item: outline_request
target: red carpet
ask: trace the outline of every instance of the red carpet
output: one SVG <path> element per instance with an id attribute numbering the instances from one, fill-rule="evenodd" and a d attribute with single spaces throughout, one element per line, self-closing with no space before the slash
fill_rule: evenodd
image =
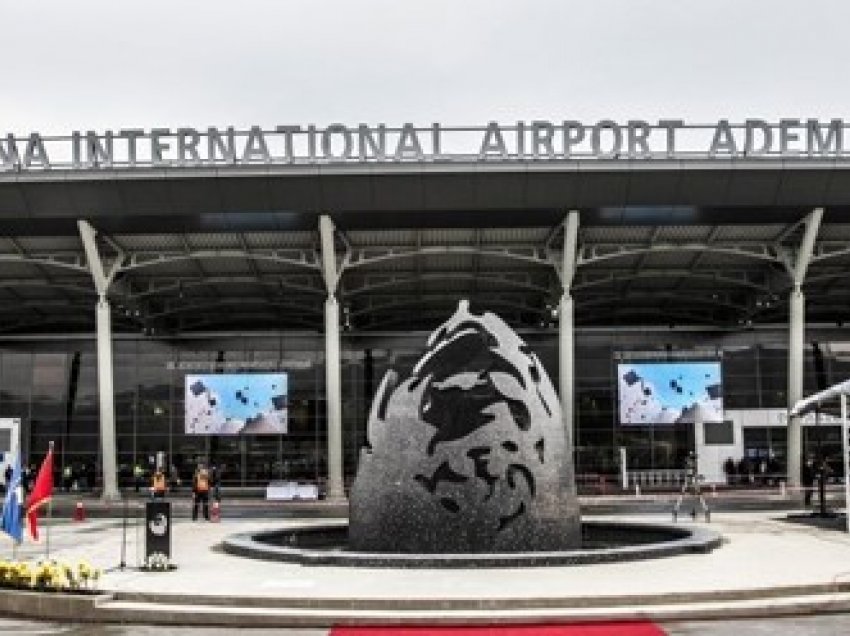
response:
<path id="1" fill-rule="evenodd" d="M 474 626 L 397 627 L 393 626 L 358 627 L 335 627 L 330 631 L 331 636 L 665 636 L 665 632 L 651 622 L 611 622 L 609 623 L 593 623 L 566 625 L 530 625 Z"/>

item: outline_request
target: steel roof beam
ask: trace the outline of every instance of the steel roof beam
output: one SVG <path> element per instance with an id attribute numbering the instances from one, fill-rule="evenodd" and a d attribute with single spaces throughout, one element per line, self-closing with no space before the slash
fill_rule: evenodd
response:
<path id="1" fill-rule="evenodd" d="M 492 247 L 479 248 L 469 245 L 446 245 L 440 246 L 407 247 L 365 248 L 355 248 L 345 266 L 348 270 L 376 264 L 382 262 L 419 256 L 465 254 L 517 260 L 543 266 L 552 266 L 553 262 L 543 247 L 535 245 L 520 247 L 516 246 L 500 248 Z"/>
<path id="2" fill-rule="evenodd" d="M 129 300 L 167 294 L 197 287 L 203 287 L 209 285 L 236 284 L 252 284 L 318 295 L 323 294 L 322 290 L 314 286 L 305 285 L 295 277 L 280 276 L 272 274 L 262 274 L 258 277 L 254 276 L 235 275 L 231 276 L 224 275 L 208 276 L 204 278 L 178 278 L 176 282 L 172 283 L 173 277 L 168 277 L 161 280 L 150 279 L 136 280 L 131 286 L 133 290 L 128 296 Z"/>
<path id="3" fill-rule="evenodd" d="M 313 251 L 307 250 L 251 250 L 247 251 L 238 249 L 205 249 L 180 252 L 165 250 L 158 252 L 152 252 L 148 251 L 131 253 L 128 259 L 128 263 L 120 269 L 127 272 L 155 266 L 189 260 L 200 260 L 221 258 L 251 259 L 319 270 L 320 266 Z"/>
<path id="4" fill-rule="evenodd" d="M 29 264 L 46 267 L 53 267 L 89 275 L 89 270 L 83 263 L 79 255 L 63 257 L 52 255 L 31 255 L 9 254 L 0 254 L 0 263 L 7 262 Z"/>
<path id="5" fill-rule="evenodd" d="M 321 314 L 321 310 L 317 307 L 297 303 L 285 302 L 277 302 L 261 298 L 244 297 L 240 298 L 218 298 L 209 302 L 191 303 L 183 303 L 171 305 L 166 303 L 162 310 L 148 315 L 153 319 L 160 319 L 177 314 L 194 311 L 201 311 L 234 305 L 239 307 L 256 306 L 261 308 L 266 307 L 273 307 L 315 316 Z"/>
<path id="6" fill-rule="evenodd" d="M 811 262 L 822 262 L 826 260 L 840 257 L 850 255 L 850 242 L 844 241 L 819 241 L 815 250 L 811 257 Z"/>
<path id="7" fill-rule="evenodd" d="M 222 314 L 213 313 L 202 317 L 196 320 L 184 320 L 185 316 L 181 316 L 180 329 L 186 331 L 213 326 L 218 326 L 234 324 L 238 326 L 244 325 L 246 320 L 256 320 L 257 314 L 232 313 Z M 307 319 L 289 313 L 275 312 L 270 312 L 263 318 L 276 323 L 293 324 L 309 329 L 315 329 L 315 317 Z"/>
<path id="8" fill-rule="evenodd" d="M 649 246 L 645 245 L 626 246 L 615 244 L 588 244 L 583 246 L 579 252 L 578 265 L 582 266 L 619 258 L 641 255 L 647 253 L 691 252 L 710 252 L 744 258 L 781 263 L 781 259 L 776 255 L 774 246 L 764 243 L 748 244 L 670 243 L 657 243 Z"/>
<path id="9" fill-rule="evenodd" d="M 343 292 L 344 296 L 348 298 L 393 287 L 415 284 L 427 281 L 474 281 L 520 288 L 545 294 L 549 291 L 548 287 L 532 283 L 528 274 L 522 278 L 496 275 L 479 275 L 469 272 L 429 272 L 416 276 L 398 276 L 389 274 L 385 276 L 376 275 L 368 277 L 361 285 L 354 287 L 346 287 Z M 420 293 L 425 293 L 421 288 Z"/>
<path id="10" fill-rule="evenodd" d="M 597 274 L 589 271 L 580 272 L 572 288 L 577 291 L 638 280 L 666 278 L 679 279 L 693 279 L 751 288 L 762 293 L 771 293 L 771 286 L 764 282 L 758 282 L 753 279 L 765 277 L 753 275 L 746 271 L 705 270 L 697 272 L 692 272 L 687 269 L 651 269 L 635 272 L 628 270 L 608 270 L 604 273 Z"/>
<path id="11" fill-rule="evenodd" d="M 377 313 L 423 303 L 423 301 L 450 304 L 455 304 L 458 299 L 458 294 L 435 294 L 424 297 L 416 295 L 404 297 L 394 296 L 392 301 L 383 303 L 369 302 L 364 308 L 352 313 L 352 316 L 360 316 Z M 539 314 L 543 313 L 540 307 L 534 305 L 515 295 L 506 294 L 492 295 L 478 295 L 477 300 L 495 305 L 512 307 L 530 313 Z M 471 299 L 474 303 L 477 299 Z"/>

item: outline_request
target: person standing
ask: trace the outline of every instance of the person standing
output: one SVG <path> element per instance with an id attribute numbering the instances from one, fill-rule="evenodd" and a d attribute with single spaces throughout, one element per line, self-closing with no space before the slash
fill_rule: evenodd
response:
<path id="1" fill-rule="evenodd" d="M 723 465 L 724 472 L 726 476 L 727 485 L 734 485 L 736 468 L 735 462 L 732 457 L 727 457 Z"/>
<path id="2" fill-rule="evenodd" d="M 804 506 L 809 507 L 812 501 L 815 476 L 814 458 L 809 457 L 802 468 L 801 475 L 801 481 L 804 491 Z"/>
<path id="3" fill-rule="evenodd" d="M 221 473 L 219 468 L 215 465 L 211 467 L 210 473 L 210 477 L 212 489 L 213 497 L 214 501 L 221 502 Z"/>
<path id="4" fill-rule="evenodd" d="M 133 472 L 135 493 L 138 493 L 143 483 L 144 477 L 144 470 L 141 465 L 139 462 L 134 464 Z"/>
<path id="5" fill-rule="evenodd" d="M 164 471 L 160 466 L 155 471 L 152 478 L 151 492 L 151 496 L 156 499 L 161 499 L 165 498 L 167 488 L 166 477 Z"/>
<path id="6" fill-rule="evenodd" d="M 22 479 L 21 483 L 26 493 L 30 492 L 32 484 L 33 475 L 36 469 L 34 464 L 30 464 L 30 465 L 24 468 L 22 474 Z"/>
<path id="7" fill-rule="evenodd" d="M 88 463 L 85 467 L 86 480 L 88 489 L 93 491 L 96 486 L 96 471 L 94 463 Z"/>
<path id="8" fill-rule="evenodd" d="M 170 487 L 172 491 L 176 491 L 181 484 L 179 472 L 175 464 L 172 463 L 170 466 Z"/>
<path id="9" fill-rule="evenodd" d="M 209 509 L 209 495 L 211 484 L 209 472 L 203 464 L 199 464 L 193 478 L 192 486 L 193 500 L 192 520 L 196 522 L 198 515 L 198 511 L 199 505 L 202 505 L 204 518 L 208 521 L 210 520 Z"/>
<path id="10" fill-rule="evenodd" d="M 71 465 L 68 464 L 63 467 L 62 472 L 62 478 L 63 488 L 65 492 L 70 492 L 72 483 L 73 474 Z"/>

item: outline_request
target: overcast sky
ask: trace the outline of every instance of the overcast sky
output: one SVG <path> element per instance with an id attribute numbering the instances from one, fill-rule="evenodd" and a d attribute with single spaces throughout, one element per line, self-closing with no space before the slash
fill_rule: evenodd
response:
<path id="1" fill-rule="evenodd" d="M 583 120 L 682 117 L 691 122 L 713 122 L 719 118 L 850 117 L 850 71 L 846 41 L 850 7 L 846 0 L 584 0 L 424 0 L 240 0 L 236 1 L 120 0 L 0 0 L 0 133 L 66 133 L 72 130 L 195 126 L 355 123 L 480 124 L 493 119 L 507 123 L 519 120 Z"/>

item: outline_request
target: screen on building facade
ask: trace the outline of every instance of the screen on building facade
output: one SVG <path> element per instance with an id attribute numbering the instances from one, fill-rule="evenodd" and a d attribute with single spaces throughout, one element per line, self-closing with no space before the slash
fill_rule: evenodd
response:
<path id="1" fill-rule="evenodd" d="M 185 378 L 185 430 L 187 434 L 212 435 L 241 435 L 286 434 L 288 429 L 288 375 L 284 373 L 240 373 L 236 374 L 187 374 Z"/>
<path id="2" fill-rule="evenodd" d="M 619 410 L 619 421 L 621 425 L 641 425 L 704 422 L 723 422 L 723 400 L 721 366 L 720 362 L 678 362 L 639 362 L 621 363 L 617 365 Z"/>

